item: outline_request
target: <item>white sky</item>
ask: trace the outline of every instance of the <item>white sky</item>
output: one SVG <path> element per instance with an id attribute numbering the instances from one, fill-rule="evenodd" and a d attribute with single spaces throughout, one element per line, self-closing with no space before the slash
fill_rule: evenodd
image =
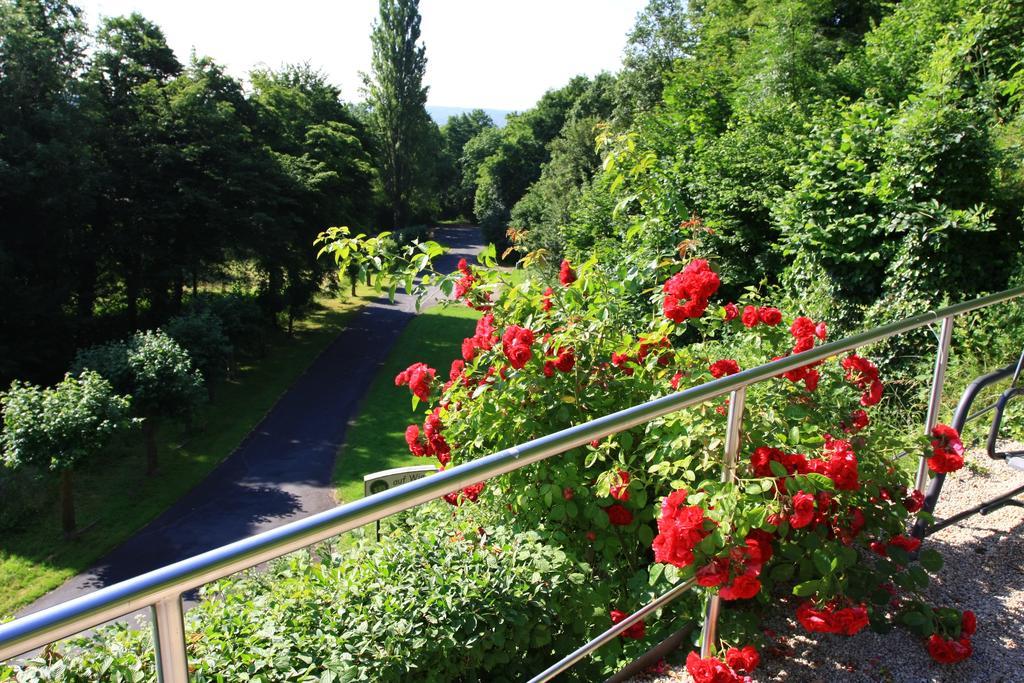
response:
<path id="1" fill-rule="evenodd" d="M 421 0 L 422 36 L 428 59 L 426 80 L 430 105 L 521 110 L 531 107 L 545 90 L 564 85 L 572 76 L 618 70 L 626 36 L 646 0 Z M 323 69 L 348 101 L 360 99 L 358 72 L 370 70 L 370 27 L 377 14 L 377 0 L 289 0 L 285 2 L 226 0 L 78 0 L 93 28 L 100 15 L 113 16 L 138 11 L 161 27 L 180 60 L 186 61 L 192 49 L 225 65 L 234 76 L 243 77 L 254 66 L 262 64 L 272 67 L 308 60 L 312 66 Z"/>

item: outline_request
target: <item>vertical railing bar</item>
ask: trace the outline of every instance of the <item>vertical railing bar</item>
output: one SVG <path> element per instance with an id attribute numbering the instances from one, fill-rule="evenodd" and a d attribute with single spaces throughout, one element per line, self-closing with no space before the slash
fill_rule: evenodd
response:
<path id="1" fill-rule="evenodd" d="M 740 431 L 744 412 L 745 396 L 746 389 L 744 387 L 733 391 L 730 396 L 724 459 L 721 478 L 722 483 L 729 483 L 735 480 L 740 440 Z M 717 623 L 721 606 L 721 599 L 717 593 L 708 597 L 705 609 L 705 614 L 700 651 L 700 657 L 706 658 L 711 656 L 713 646 L 717 639 Z"/>
<path id="2" fill-rule="evenodd" d="M 568 669 L 588 655 L 614 639 L 630 627 L 662 607 L 672 602 L 696 584 L 696 578 L 690 578 L 668 590 L 636 612 L 622 620 L 541 673 L 530 679 L 528 683 L 546 683 Z"/>
<path id="3" fill-rule="evenodd" d="M 159 683 L 188 683 L 188 667 L 186 650 L 183 612 L 181 595 L 170 598 L 165 598 L 151 606 L 151 617 L 158 679 Z"/>
<path id="4" fill-rule="evenodd" d="M 953 322 L 955 316 L 943 317 L 939 338 L 934 372 L 924 430 L 926 436 L 930 436 L 934 427 L 937 423 L 941 407 L 942 393 L 945 375 L 947 369 Z M 923 493 L 928 481 L 927 457 L 923 456 L 919 461 L 916 475 L 914 488 L 918 491 Z"/>

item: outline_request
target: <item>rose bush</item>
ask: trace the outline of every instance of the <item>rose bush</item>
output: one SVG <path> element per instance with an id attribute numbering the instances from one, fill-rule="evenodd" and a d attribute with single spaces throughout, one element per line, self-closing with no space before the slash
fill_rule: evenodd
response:
<path id="1" fill-rule="evenodd" d="M 939 424 L 931 440 L 889 431 L 870 419 L 887 392 L 876 364 L 859 353 L 849 353 L 782 373 L 777 379 L 748 387 L 736 481 L 720 482 L 728 399 L 723 398 L 658 419 L 489 482 L 477 504 L 505 509 L 514 522 L 542 532 L 547 540 L 593 565 L 611 591 L 607 609 L 619 616 L 680 581 L 695 577 L 704 595 L 718 594 L 730 608 L 722 619 L 715 663 L 696 658 L 694 666 L 706 672 L 722 667 L 739 675 L 757 664 L 750 652 L 763 645 L 757 612 L 787 594 L 798 623 L 808 631 L 852 635 L 869 626 L 882 631 L 900 623 L 916 631 L 939 662 L 962 656 L 966 638 L 959 612 L 929 607 L 921 595 L 942 559 L 928 548 L 912 563 L 917 544 L 903 535 L 922 502 L 896 457 L 903 451 L 927 452 L 933 472 L 951 472 L 963 465 L 962 446 L 954 430 Z M 463 268 L 456 298 L 475 307 L 486 297 L 487 310 L 443 392 L 430 398 L 428 419 L 443 425 L 447 447 L 439 465 L 457 464 L 653 398 L 812 349 L 828 338 L 827 324 L 769 304 L 751 290 L 738 301 L 714 300 L 721 280 L 707 259 L 659 259 L 644 274 L 631 264 L 612 277 L 594 263 L 561 263 L 559 285 L 531 279 L 514 285 L 493 269 Z M 641 321 L 631 314 L 638 291 L 649 299 L 650 315 Z M 742 669 L 728 666 L 727 652 L 747 652 Z M 700 620 L 700 600 L 694 600 L 686 616 Z M 595 632 L 612 622 L 595 620 Z M 660 286 L 643 290 L 653 278 Z"/>

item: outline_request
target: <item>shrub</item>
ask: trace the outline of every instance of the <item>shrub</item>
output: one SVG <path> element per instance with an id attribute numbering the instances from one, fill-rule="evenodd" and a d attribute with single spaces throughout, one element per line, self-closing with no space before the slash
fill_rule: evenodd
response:
<path id="1" fill-rule="evenodd" d="M 801 366 L 747 389 L 736 482 L 720 481 L 728 402 L 725 398 L 669 415 L 490 481 L 484 491 L 466 488 L 464 498 L 499 512 L 506 509 L 517 527 L 542 530 L 544 539 L 593 564 L 595 580 L 607 597 L 606 612 L 590 622 L 598 630 L 672 585 L 695 576 L 704 594 L 718 594 L 728 606 L 719 634 L 718 656 L 725 654 L 725 644 L 762 644 L 756 613 L 783 590 L 800 598 L 797 617 L 807 630 L 852 634 L 870 625 L 881 632 L 901 623 L 923 638 L 962 639 L 959 611 L 926 606 L 921 594 L 942 560 L 932 549 L 921 552 L 921 565 L 908 562 L 917 542 L 904 536 L 922 501 L 910 493 L 908 473 L 896 462 L 903 451 L 927 454 L 932 471 L 947 472 L 962 466 L 962 444 L 951 430 L 938 430 L 931 440 L 885 428 L 887 385 L 873 362 L 855 353 Z M 663 257 L 601 268 L 594 262 L 561 265 L 559 282 L 498 283 L 502 275 L 481 269 L 463 269 L 456 293 L 469 304 L 486 311 L 442 387 L 433 368 L 413 366 L 405 373 L 417 398 L 428 401 L 423 425 L 409 425 L 405 435 L 413 455 L 436 458 L 443 466 L 465 462 L 680 389 L 812 349 L 828 336 L 827 323 L 778 309 L 753 290 L 734 303 L 716 298 L 722 282 L 707 260 Z M 632 301 L 638 281 L 661 283 L 647 291 L 647 313 L 639 317 Z M 699 599 L 680 609 L 681 619 L 700 619 Z M 621 647 L 623 657 L 640 653 L 644 642 Z M 606 674 L 622 663 L 608 657 Z"/>
<path id="2" fill-rule="evenodd" d="M 518 681 L 541 670 L 559 654 L 572 650 L 582 639 L 583 625 L 578 615 L 588 604 L 590 568 L 569 558 L 563 551 L 543 544 L 536 533 L 518 533 L 482 520 L 478 512 L 453 518 L 444 502 L 420 507 L 403 528 L 378 544 L 363 541 L 347 550 L 325 544 L 317 553 L 297 553 L 272 564 L 267 571 L 224 580 L 204 588 L 205 602 L 188 613 L 189 655 L 193 681 L 246 680 L 329 681 Z M 13 674 L 18 681 L 153 680 L 153 657 L 149 632 L 110 626 L 43 655 Z"/>

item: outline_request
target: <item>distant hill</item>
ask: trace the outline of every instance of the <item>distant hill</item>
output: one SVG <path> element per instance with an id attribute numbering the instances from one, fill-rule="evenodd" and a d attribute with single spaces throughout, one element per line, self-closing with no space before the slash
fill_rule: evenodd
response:
<path id="1" fill-rule="evenodd" d="M 474 110 L 476 107 L 458 107 L 432 106 L 428 105 L 426 108 L 428 113 L 435 122 L 440 126 L 445 124 L 450 117 Z M 506 116 L 512 112 L 509 110 L 503 110 L 482 108 L 489 115 L 498 127 L 504 127 Z"/>

